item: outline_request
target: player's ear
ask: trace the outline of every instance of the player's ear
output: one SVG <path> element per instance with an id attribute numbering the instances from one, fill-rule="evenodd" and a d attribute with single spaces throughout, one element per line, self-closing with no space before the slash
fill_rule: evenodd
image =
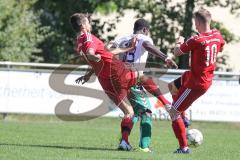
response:
<path id="1" fill-rule="evenodd" d="M 145 26 L 143 29 L 143 33 L 146 34 L 147 32 L 147 28 Z"/>
<path id="2" fill-rule="evenodd" d="M 145 27 L 143 29 L 143 33 L 147 35 L 148 35 L 149 31 L 149 29 Z"/>

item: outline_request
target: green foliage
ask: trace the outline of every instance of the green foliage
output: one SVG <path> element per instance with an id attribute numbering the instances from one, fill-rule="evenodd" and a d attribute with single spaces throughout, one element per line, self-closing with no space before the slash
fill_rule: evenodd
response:
<path id="1" fill-rule="evenodd" d="M 70 25 L 69 21 L 69 17 L 74 13 L 78 12 L 85 13 L 89 13 L 91 14 L 99 12 L 103 14 L 108 14 L 116 10 L 116 5 L 110 1 L 104 0 L 78 0 L 60 1 L 38 0 L 34 7 L 36 11 L 40 11 L 41 19 L 41 25 L 50 27 L 51 31 L 53 34 L 52 36 L 47 38 L 44 42 L 39 45 L 43 51 L 43 57 L 45 62 L 56 63 L 75 63 L 71 60 L 75 53 L 74 49 L 76 33 L 74 33 Z M 104 35 L 104 30 L 109 31 L 115 28 L 116 21 L 110 22 L 101 22 L 101 19 L 92 18 L 92 22 L 93 30 L 92 32 L 97 35 Z"/>
<path id="2" fill-rule="evenodd" d="M 226 28 L 225 27 L 223 23 L 215 21 L 212 21 L 211 26 L 213 28 L 215 28 L 219 30 L 223 36 L 224 40 L 228 43 L 233 42 L 237 40 L 237 37 Z"/>
<path id="3" fill-rule="evenodd" d="M 38 43 L 43 41 L 45 37 L 47 37 L 48 31 L 48 27 L 39 27 L 40 23 L 37 14 L 32 11 L 32 6 L 35 2 L 35 0 L 24 1 L 6 0 L 0 0 L 0 8 L 1 12 L 0 17 L 0 61 L 21 61 L 25 62 L 34 61 L 40 61 L 41 59 L 38 53 L 42 51 L 38 47 Z"/>
<path id="4" fill-rule="evenodd" d="M 116 11 L 117 10 L 117 6 L 113 1 L 109 1 L 103 4 L 98 5 L 96 9 L 96 11 L 102 14 L 105 14 L 106 15 Z"/>
<path id="5" fill-rule="evenodd" d="M 227 0 L 220 1 L 216 0 L 201 0 L 197 1 L 193 0 L 187 0 L 183 3 L 178 1 L 177 3 L 173 0 L 164 0 L 160 1 L 152 0 L 133 0 L 123 6 L 119 6 L 125 8 L 134 9 L 138 13 L 137 17 L 143 17 L 147 15 L 151 17 L 150 19 L 151 29 L 151 34 L 155 44 L 160 47 L 161 50 L 166 53 L 171 53 L 174 46 L 175 40 L 179 34 L 187 38 L 191 36 L 193 33 L 192 17 L 193 11 L 196 7 L 207 7 L 205 6 L 211 7 L 216 6 L 225 7 L 229 7 L 232 14 L 236 14 L 239 13 L 240 3 L 239 1 Z M 228 42 L 232 42 L 238 40 L 231 31 L 225 28 L 223 24 L 218 22 L 213 22 L 211 26 L 220 30 L 227 43 Z M 180 64 L 180 68 L 187 68 L 188 61 L 188 57 L 182 57 L 176 59 Z M 160 64 L 161 66 L 160 60 L 150 56 L 150 62 L 156 64 Z"/>
<path id="6" fill-rule="evenodd" d="M 238 0 L 199 0 L 195 2 L 197 3 L 196 4 L 199 6 L 207 6 L 212 7 L 219 6 L 224 8 L 229 7 L 231 13 L 234 14 L 239 14 L 240 5 L 240 1 Z"/>
<path id="7" fill-rule="evenodd" d="M 0 6 L 1 13 L 0 16 L 0 60 L 17 61 L 42 61 L 52 63 L 74 63 L 75 60 L 70 60 L 74 55 L 74 43 L 76 35 L 69 24 L 69 17 L 76 12 L 80 12 L 94 14 L 99 13 L 97 19 L 96 17 L 92 19 L 93 33 L 100 37 L 102 37 L 116 28 L 116 25 L 119 21 L 121 16 L 123 16 L 126 9 L 133 9 L 138 13 L 136 17 L 142 17 L 146 16 L 150 18 L 151 30 L 152 37 L 156 45 L 165 53 L 171 53 L 174 46 L 175 40 L 179 34 L 189 37 L 192 33 L 192 25 L 190 22 L 191 16 L 186 16 L 192 14 L 192 9 L 189 9 L 188 3 L 194 3 L 192 7 L 199 6 L 214 6 L 229 7 L 232 14 L 239 14 L 240 3 L 238 1 L 226 0 L 221 1 L 213 0 L 201 0 L 197 1 L 193 0 L 185 0 L 185 3 L 177 3 L 173 0 L 114 0 L 71 0 L 65 1 L 49 0 L 0 0 Z M 214 21 L 213 26 L 219 29 L 228 43 L 238 39 L 220 23 Z M 111 21 L 104 22 L 101 17 L 101 15 L 111 15 L 114 11 L 116 18 Z M 152 57 L 150 57 L 151 62 L 159 65 L 161 61 Z M 108 36 L 105 40 L 109 41 L 115 37 L 115 35 L 108 35 Z"/>

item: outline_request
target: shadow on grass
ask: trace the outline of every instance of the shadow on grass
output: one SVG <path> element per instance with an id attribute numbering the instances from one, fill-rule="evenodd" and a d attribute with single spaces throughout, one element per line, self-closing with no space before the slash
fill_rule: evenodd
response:
<path id="1" fill-rule="evenodd" d="M 103 151 L 119 151 L 119 150 L 111 148 L 106 148 L 90 147 L 74 146 L 66 146 L 56 145 L 52 145 L 36 144 L 16 144 L 4 143 L 0 143 L 0 146 L 8 146 L 23 147 L 29 147 L 44 148 L 62 149 L 70 149 L 68 150 L 75 149 L 84 150 Z"/>

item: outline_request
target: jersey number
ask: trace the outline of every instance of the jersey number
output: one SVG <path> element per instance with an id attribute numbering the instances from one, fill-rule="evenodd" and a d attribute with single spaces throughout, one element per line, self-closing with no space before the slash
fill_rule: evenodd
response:
<path id="1" fill-rule="evenodd" d="M 134 52 L 129 52 L 128 54 L 127 52 L 126 60 L 127 58 L 127 62 L 132 63 L 134 62 L 135 55 Z"/>
<path id="2" fill-rule="evenodd" d="M 207 55 L 206 60 L 206 66 L 210 66 L 208 65 L 213 64 L 216 62 L 217 51 L 218 53 L 217 49 L 217 45 L 215 44 L 211 45 L 213 46 L 206 46 L 205 50 Z"/>
<path id="3" fill-rule="evenodd" d="M 135 50 L 137 49 L 134 50 L 130 52 L 128 52 L 124 55 L 123 60 L 126 62 L 133 63 L 135 58 Z M 123 44 L 125 46 L 123 47 L 127 47 L 130 46 L 131 42 L 131 40 L 128 41 Z"/>

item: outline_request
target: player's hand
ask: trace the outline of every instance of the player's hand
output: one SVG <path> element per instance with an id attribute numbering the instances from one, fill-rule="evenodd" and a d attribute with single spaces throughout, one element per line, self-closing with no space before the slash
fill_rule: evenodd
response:
<path id="1" fill-rule="evenodd" d="M 179 44 L 183 44 L 184 43 L 184 39 L 186 39 L 182 36 L 181 36 L 177 39 L 176 43 Z"/>
<path id="2" fill-rule="evenodd" d="M 135 49 L 138 38 L 137 40 L 137 36 L 135 36 L 131 39 L 131 43 L 129 47 L 133 49 Z"/>
<path id="3" fill-rule="evenodd" d="M 82 76 L 76 79 L 75 81 L 78 85 L 80 82 L 83 84 L 87 82 L 90 78 L 90 76 L 89 75 L 85 75 L 83 76 Z"/>
<path id="4" fill-rule="evenodd" d="M 177 69 L 178 67 L 176 63 L 171 59 L 170 58 L 166 58 L 165 63 L 166 61 L 167 67 Z"/>

